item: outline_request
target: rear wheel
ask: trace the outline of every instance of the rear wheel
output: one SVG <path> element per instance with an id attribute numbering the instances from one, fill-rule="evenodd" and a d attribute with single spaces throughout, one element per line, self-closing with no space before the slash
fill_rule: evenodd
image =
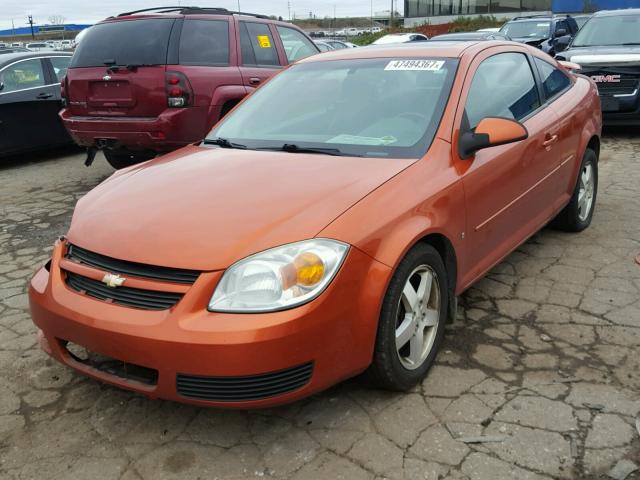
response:
<path id="1" fill-rule="evenodd" d="M 571 200 L 553 221 L 552 225 L 557 228 L 565 231 L 574 232 L 579 232 L 585 229 L 590 225 L 595 207 L 598 183 L 598 163 L 596 154 L 593 150 L 587 149 L 584 155 L 577 181 Z"/>
<path id="2" fill-rule="evenodd" d="M 157 153 L 148 151 L 140 152 L 133 152 L 122 150 L 111 150 L 105 149 L 103 152 L 106 159 L 111 166 L 116 169 L 122 169 L 151 159 L 155 157 Z"/>
<path id="3" fill-rule="evenodd" d="M 373 382 L 381 387 L 393 390 L 407 390 L 423 379 L 434 361 L 443 339 L 449 301 L 448 297 L 449 293 L 447 276 L 443 261 L 437 251 L 431 245 L 419 244 L 411 250 L 401 262 L 392 278 L 385 297 L 379 322 L 373 361 L 368 373 Z"/>

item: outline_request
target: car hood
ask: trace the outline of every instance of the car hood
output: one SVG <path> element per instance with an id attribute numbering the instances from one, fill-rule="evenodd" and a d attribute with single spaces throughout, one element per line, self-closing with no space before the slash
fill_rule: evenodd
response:
<path id="1" fill-rule="evenodd" d="M 192 146 L 132 168 L 118 172 L 90 192 L 78 202 L 67 237 L 70 242 L 83 248 L 115 258 L 154 265 L 202 270 L 223 269 L 248 255 L 276 246 L 313 237 L 349 207 L 405 168 L 415 160 L 365 158 L 274 152 L 264 152 L 198 147 Z"/>
<path id="2" fill-rule="evenodd" d="M 640 66 L 640 46 L 605 46 L 601 47 L 579 47 L 571 48 L 558 55 L 568 61 L 579 64 L 584 67 L 599 66 Z"/>
<path id="3" fill-rule="evenodd" d="M 548 39 L 544 37 L 511 37 L 511 40 L 516 42 L 523 43 L 534 46 L 537 46 L 543 43 L 543 42 Z"/>

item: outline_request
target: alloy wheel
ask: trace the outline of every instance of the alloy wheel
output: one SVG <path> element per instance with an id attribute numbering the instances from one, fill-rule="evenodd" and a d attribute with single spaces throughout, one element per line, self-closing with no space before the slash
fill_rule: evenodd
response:
<path id="1" fill-rule="evenodd" d="M 440 298 L 441 294 L 439 280 L 434 270 L 429 265 L 420 265 L 410 274 L 406 282 L 400 299 L 395 333 L 396 349 L 401 364 L 408 370 L 415 370 L 423 364 L 431 351 L 436 337 L 437 329 L 440 319 Z"/>

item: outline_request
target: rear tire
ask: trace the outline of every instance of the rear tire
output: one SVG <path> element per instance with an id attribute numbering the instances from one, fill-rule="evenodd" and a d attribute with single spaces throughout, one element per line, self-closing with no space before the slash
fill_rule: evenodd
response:
<path id="1" fill-rule="evenodd" d="M 552 227 L 569 232 L 579 232 L 587 228 L 591 223 L 596 203 L 598 183 L 598 161 L 596 153 L 592 149 L 587 149 L 583 157 L 573 194 L 570 201 L 552 222 Z"/>
<path id="2" fill-rule="evenodd" d="M 432 365 L 443 340 L 449 302 L 449 292 L 447 274 L 443 261 L 435 248 L 427 244 L 418 244 L 407 253 L 394 274 L 384 298 L 378 328 L 373 361 L 367 373 L 368 377 L 376 386 L 391 390 L 406 391 L 422 380 Z"/>
<path id="3" fill-rule="evenodd" d="M 156 156 L 156 152 L 133 152 L 121 150 L 110 150 L 104 149 L 103 153 L 108 163 L 115 169 L 122 169 L 151 159 Z"/>

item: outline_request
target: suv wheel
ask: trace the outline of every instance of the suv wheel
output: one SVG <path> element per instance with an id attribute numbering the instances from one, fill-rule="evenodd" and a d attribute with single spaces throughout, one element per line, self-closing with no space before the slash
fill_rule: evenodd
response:
<path id="1" fill-rule="evenodd" d="M 103 153 L 106 159 L 111 166 L 116 169 L 120 169 L 152 159 L 156 156 L 156 152 L 134 152 L 111 150 L 103 150 Z"/>

